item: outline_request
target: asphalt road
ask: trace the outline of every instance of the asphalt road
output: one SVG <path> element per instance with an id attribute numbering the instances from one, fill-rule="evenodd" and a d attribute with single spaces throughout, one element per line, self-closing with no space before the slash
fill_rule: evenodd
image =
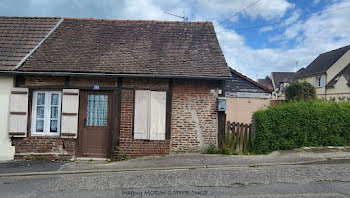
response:
<path id="1" fill-rule="evenodd" d="M 110 173 L 65 175 L 36 176 L 0 178 L 0 197 L 350 197 L 350 162 L 342 160 L 337 161 L 332 159 L 332 163 L 275 166 L 261 167 L 256 166 L 235 168 L 205 168 L 197 169 L 157 171 L 139 171 Z"/>

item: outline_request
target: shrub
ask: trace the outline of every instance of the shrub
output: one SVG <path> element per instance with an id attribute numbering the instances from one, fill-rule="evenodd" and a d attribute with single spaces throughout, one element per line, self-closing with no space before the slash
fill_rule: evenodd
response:
<path id="1" fill-rule="evenodd" d="M 291 83 L 286 89 L 285 92 L 286 100 L 289 101 L 300 101 L 305 100 L 316 99 L 316 92 L 314 86 L 309 83 L 305 82 L 297 82 L 299 81 Z"/>
<path id="2" fill-rule="evenodd" d="M 300 102 L 285 103 L 277 106 L 269 107 L 268 109 L 255 112 L 253 116 L 255 131 L 255 137 L 250 148 L 250 152 L 259 153 L 268 153 L 275 150 L 286 150 L 309 146 L 341 146 L 350 144 L 350 102 L 340 103 L 322 101 L 304 101 Z"/>
<path id="3" fill-rule="evenodd" d="M 216 154 L 217 152 L 217 147 L 214 145 L 212 144 L 210 145 L 201 153 L 206 154 Z"/>

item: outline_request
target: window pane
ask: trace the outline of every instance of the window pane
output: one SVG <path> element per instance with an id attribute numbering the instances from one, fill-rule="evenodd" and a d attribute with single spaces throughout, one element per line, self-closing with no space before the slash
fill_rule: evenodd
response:
<path id="1" fill-rule="evenodd" d="M 38 93 L 37 96 L 37 105 L 44 105 L 45 103 L 45 93 Z"/>
<path id="2" fill-rule="evenodd" d="M 108 100 L 108 96 L 106 95 L 96 95 L 90 94 L 92 95 L 88 95 L 87 115 L 87 125 L 90 126 L 107 126 L 107 116 Z"/>
<path id="3" fill-rule="evenodd" d="M 51 120 L 50 123 L 50 132 L 57 132 L 57 122 L 58 124 L 57 120 Z"/>
<path id="4" fill-rule="evenodd" d="M 51 97 L 51 105 L 58 105 L 59 95 L 57 94 L 52 94 Z"/>
<path id="5" fill-rule="evenodd" d="M 51 107 L 51 118 L 58 118 L 58 107 Z"/>
<path id="6" fill-rule="evenodd" d="M 37 106 L 37 113 L 36 118 L 44 118 L 44 106 Z"/>
<path id="7" fill-rule="evenodd" d="M 36 120 L 36 132 L 43 132 L 44 124 L 44 120 Z"/>

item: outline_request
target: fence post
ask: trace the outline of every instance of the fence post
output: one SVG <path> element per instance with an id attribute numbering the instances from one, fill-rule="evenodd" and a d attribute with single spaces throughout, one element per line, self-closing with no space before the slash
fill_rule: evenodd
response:
<path id="1" fill-rule="evenodd" d="M 226 124 L 226 129 L 224 138 L 224 142 L 225 146 L 228 146 L 229 142 L 229 136 L 231 129 L 231 124 L 228 120 Z"/>
<path id="2" fill-rule="evenodd" d="M 243 151 L 247 150 L 248 148 L 249 134 L 249 130 L 248 126 L 249 128 L 248 124 L 245 124 L 244 129 L 245 127 L 245 133 L 244 144 Z"/>
<path id="3" fill-rule="evenodd" d="M 239 150 L 242 151 L 243 149 L 244 134 L 244 125 L 245 124 L 241 123 L 240 128 L 240 145 Z"/>
<path id="4" fill-rule="evenodd" d="M 230 128 L 231 126 L 231 137 L 230 142 L 231 140 L 230 147 L 232 149 L 236 148 L 235 147 L 234 141 L 235 133 L 235 123 L 233 123 L 235 122 L 231 123 Z"/>
<path id="5" fill-rule="evenodd" d="M 238 150 L 239 148 L 239 123 L 235 123 L 235 150 Z"/>

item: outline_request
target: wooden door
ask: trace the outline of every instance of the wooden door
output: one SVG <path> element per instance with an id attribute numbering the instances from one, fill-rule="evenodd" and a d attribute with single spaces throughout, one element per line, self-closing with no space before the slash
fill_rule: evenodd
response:
<path id="1" fill-rule="evenodd" d="M 80 97 L 79 128 L 79 140 L 80 150 L 79 155 L 82 157 L 97 157 L 106 158 L 108 154 L 108 147 L 109 127 L 111 120 L 111 115 L 112 93 L 103 91 L 81 91 Z"/>

